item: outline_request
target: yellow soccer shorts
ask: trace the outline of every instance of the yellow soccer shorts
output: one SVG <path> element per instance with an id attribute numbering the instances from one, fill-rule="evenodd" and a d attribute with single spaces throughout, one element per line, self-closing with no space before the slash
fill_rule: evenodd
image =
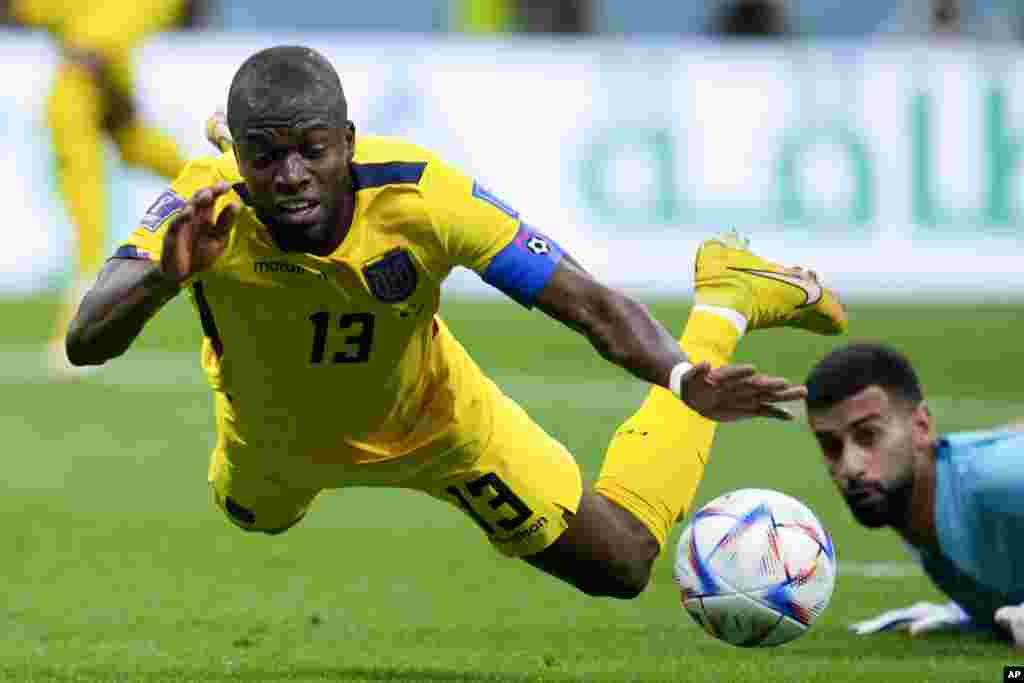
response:
<path id="1" fill-rule="evenodd" d="M 210 462 L 209 479 L 213 501 L 237 527 L 272 534 L 284 531 L 302 520 L 320 491 L 349 486 L 378 486 L 418 490 L 451 504 L 468 516 L 503 555 L 515 557 L 535 554 L 551 545 L 567 527 L 570 516 L 577 511 L 582 492 L 582 477 L 577 463 L 565 447 L 536 424 L 516 402 L 501 394 L 494 399 L 495 413 L 491 436 L 440 457 L 432 456 L 429 461 L 414 453 L 389 460 L 333 467 L 323 477 L 322 486 L 312 486 L 309 479 L 244 463 L 263 463 L 272 461 L 240 452 L 250 446 L 232 445 L 229 455 L 221 437 Z M 225 396 L 215 391 L 219 416 L 223 415 Z"/>

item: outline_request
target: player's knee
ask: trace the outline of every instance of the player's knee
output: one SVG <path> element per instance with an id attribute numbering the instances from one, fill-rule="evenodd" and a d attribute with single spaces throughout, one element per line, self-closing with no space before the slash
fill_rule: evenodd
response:
<path id="1" fill-rule="evenodd" d="M 637 560 L 614 560 L 602 563 L 600 573 L 590 578 L 587 585 L 580 588 L 587 594 L 620 599 L 633 599 L 639 596 L 649 584 L 651 575 L 651 563 Z"/>
<path id="2" fill-rule="evenodd" d="M 649 584 L 654 562 L 660 551 L 660 546 L 654 536 L 645 530 L 636 533 L 625 534 L 601 562 L 604 588 L 608 596 L 623 599 L 632 599 L 640 595 Z"/>
<path id="3" fill-rule="evenodd" d="M 599 517 L 589 513 L 589 522 L 578 525 L 564 543 L 557 546 L 558 552 L 553 554 L 555 575 L 570 576 L 573 584 L 587 595 L 625 599 L 637 598 L 650 583 L 653 565 L 661 549 L 657 538 L 640 522 L 623 511 L 619 508 L 608 505 L 601 509 L 612 516 Z"/>
<path id="4" fill-rule="evenodd" d="M 629 533 L 620 538 L 614 549 L 602 563 L 604 568 L 605 580 L 609 596 L 624 599 L 637 598 L 649 585 L 654 562 L 660 551 L 660 545 L 653 535 L 646 530 L 638 528 L 635 533 Z"/>
<path id="5" fill-rule="evenodd" d="M 639 567 L 602 567 L 593 575 L 578 579 L 575 583 L 576 587 L 587 595 L 595 597 L 609 597 L 619 599 L 633 599 L 639 596 L 646 588 L 649 583 L 650 574 Z"/>

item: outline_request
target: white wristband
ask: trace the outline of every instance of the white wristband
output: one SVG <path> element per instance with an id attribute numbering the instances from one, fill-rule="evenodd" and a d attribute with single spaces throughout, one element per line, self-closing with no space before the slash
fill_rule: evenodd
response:
<path id="1" fill-rule="evenodd" d="M 670 371 L 669 384 L 669 388 L 678 398 L 682 399 L 682 383 L 683 377 L 695 366 L 691 363 L 683 361 L 675 365 Z"/>

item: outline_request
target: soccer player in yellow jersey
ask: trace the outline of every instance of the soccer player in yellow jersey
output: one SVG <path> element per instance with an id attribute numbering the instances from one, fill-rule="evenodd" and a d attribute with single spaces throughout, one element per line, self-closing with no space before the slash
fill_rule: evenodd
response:
<path id="1" fill-rule="evenodd" d="M 20 24 L 47 29 L 57 42 L 62 56 L 46 105 L 47 119 L 57 159 L 56 170 L 60 191 L 77 238 L 77 259 L 63 309 L 59 314 L 50 351 L 50 370 L 57 379 L 75 374 L 64 354 L 64 335 L 84 288 L 92 283 L 105 258 L 108 229 L 107 195 L 104 168 L 104 143 L 109 137 L 115 144 L 123 161 L 173 180 L 184 167 L 185 160 L 171 136 L 145 123 L 139 117 L 135 100 L 133 51 L 148 37 L 157 32 L 194 24 L 200 9 L 198 0 L 10 0 L 10 16 Z"/>
<path id="2" fill-rule="evenodd" d="M 322 56 L 304 47 L 284 46 L 260 51 L 242 63 L 229 88 L 227 122 L 235 146 L 221 157 L 195 159 L 154 203 L 128 242 L 119 248 L 83 301 L 67 338 L 67 355 L 76 364 L 100 364 L 126 351 L 150 317 L 183 289 L 188 289 L 205 335 L 201 357 L 213 391 L 218 433 L 208 472 L 213 500 L 242 529 L 278 534 L 300 521 L 322 490 L 356 485 L 414 488 L 447 502 L 471 518 L 500 552 L 526 561 L 592 595 L 633 597 L 647 585 L 653 561 L 696 492 L 718 422 L 758 416 L 789 418 L 777 403 L 804 397 L 805 388 L 727 361 L 744 330 L 787 325 L 833 335 L 846 329 L 845 309 L 812 273 L 778 267 L 755 256 L 733 237 L 707 241 L 696 258 L 696 303 L 679 342 L 639 304 L 595 280 L 559 245 L 484 187 L 426 150 L 400 140 L 355 134 L 337 73 Z M 596 484 L 585 484 L 571 454 L 488 379 L 438 316 L 441 283 L 455 266 L 468 267 L 524 306 L 534 307 L 586 336 L 599 354 L 654 385 L 642 406 L 615 434 Z"/>

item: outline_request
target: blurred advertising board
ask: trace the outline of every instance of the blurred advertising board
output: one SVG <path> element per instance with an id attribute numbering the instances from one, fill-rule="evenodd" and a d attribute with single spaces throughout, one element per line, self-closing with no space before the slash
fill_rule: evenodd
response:
<path id="1" fill-rule="evenodd" d="M 728 46 L 714 42 L 642 43 L 631 41 L 487 41 L 322 33 L 309 35 L 209 34 L 164 36 L 148 44 L 139 54 L 140 97 L 147 117 L 168 129 L 194 154 L 208 153 L 201 126 L 208 112 L 223 104 L 232 73 L 248 54 L 281 43 L 305 43 L 327 54 L 341 72 L 358 132 L 406 136 L 456 162 L 611 283 L 641 292 L 686 293 L 690 289 L 693 250 L 704 236 L 733 226 L 749 234 L 760 252 L 786 262 L 811 264 L 854 296 L 987 300 L 1024 297 L 1024 51 L 1000 47 L 875 43 Z M 60 283 L 74 243 L 52 177 L 53 158 L 43 121 L 45 98 L 57 57 L 42 36 L 21 36 L 0 42 L 6 82 L 0 97 L 6 164 L 0 165 L 9 236 L 0 271 L 0 292 L 21 294 Z M 162 187 L 161 181 L 118 165 L 111 150 L 112 245 L 127 233 Z M 471 275 L 455 277 L 453 287 L 482 292 L 486 287 Z"/>

